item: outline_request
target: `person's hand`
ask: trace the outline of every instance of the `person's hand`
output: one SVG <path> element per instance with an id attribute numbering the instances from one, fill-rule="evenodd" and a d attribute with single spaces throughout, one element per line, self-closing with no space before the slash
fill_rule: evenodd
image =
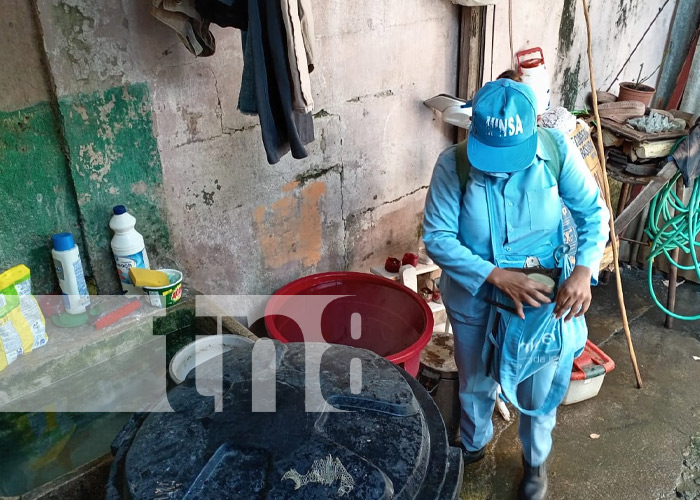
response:
<path id="1" fill-rule="evenodd" d="M 560 319 L 569 311 L 564 320 L 569 321 L 574 317 L 580 317 L 589 309 L 592 297 L 590 281 L 591 279 L 591 272 L 589 268 L 584 266 L 576 266 L 572 273 L 559 289 L 555 299 L 556 305 L 554 312 L 555 318 Z"/>
<path id="2" fill-rule="evenodd" d="M 498 268 L 494 268 L 487 278 L 487 282 L 491 283 L 505 293 L 513 300 L 517 314 L 520 318 L 524 319 L 523 303 L 535 307 L 540 307 L 542 304 L 551 303 L 551 299 L 546 295 L 552 293 L 553 289 L 543 284 L 530 279 L 523 273 Z"/>

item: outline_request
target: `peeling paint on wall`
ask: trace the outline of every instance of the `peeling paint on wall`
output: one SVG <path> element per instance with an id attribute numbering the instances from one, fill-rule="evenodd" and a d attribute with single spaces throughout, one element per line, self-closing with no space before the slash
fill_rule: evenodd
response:
<path id="1" fill-rule="evenodd" d="M 322 239 L 322 229 L 321 198 L 326 192 L 326 183 L 317 180 L 299 191 L 295 182 L 284 187 L 289 194 L 268 207 L 264 205 L 258 206 L 254 213 L 254 223 L 257 236 L 256 240 L 261 247 L 264 267 L 279 268 L 293 262 L 300 262 L 303 267 L 311 267 L 317 265 L 321 259 Z"/>
<path id="2" fill-rule="evenodd" d="M 340 172 L 343 166 L 338 164 L 327 167 L 322 167 L 314 166 L 310 169 L 296 176 L 295 181 L 296 185 L 303 186 L 307 184 L 310 180 L 314 180 L 319 178 L 331 172 Z"/>
<path id="3" fill-rule="evenodd" d="M 346 238 L 346 243 L 348 250 L 348 269 L 358 271 L 366 271 L 370 266 L 383 263 L 387 256 L 400 256 L 407 252 L 417 252 L 418 244 L 422 233 L 424 193 L 418 192 L 401 198 L 395 202 L 383 205 L 374 210 L 348 215 Z"/>
<path id="4" fill-rule="evenodd" d="M 24 262 L 32 272 L 33 292 L 42 294 L 55 291 L 58 287 L 52 262 L 50 235 L 60 232 L 72 232 L 84 258 L 86 254 L 82 244 L 82 235 L 79 223 L 78 209 L 66 159 L 61 148 L 61 141 L 54 115 L 48 103 L 41 103 L 31 107 L 8 113 L 0 113 L 0 198 L 2 205 L 0 224 L 0 271 Z M 88 263 L 83 259 L 86 270 L 89 274 Z"/>
<path id="5" fill-rule="evenodd" d="M 574 109 L 578 95 L 579 87 L 579 75 L 581 67 L 581 57 L 579 54 L 575 67 L 568 67 L 564 69 L 562 80 L 562 84 L 560 93 L 562 105 L 563 106 L 568 109 Z"/>
<path id="6" fill-rule="evenodd" d="M 59 107 L 76 191 L 93 271 L 101 294 L 116 291 L 118 286 L 110 246 L 111 233 L 108 227 L 112 206 L 123 203 L 137 219 L 137 229 L 144 237 L 150 259 L 157 263 L 159 256 L 170 254 L 171 248 L 165 213 L 165 201 L 162 189 L 162 170 L 156 141 L 153 132 L 149 92 L 145 84 L 127 85 L 88 95 L 82 94 L 59 99 Z"/>
<path id="7" fill-rule="evenodd" d="M 103 13 L 101 4 L 82 0 L 59 0 L 52 3 L 50 9 L 51 29 L 55 38 L 54 43 L 47 49 L 61 55 L 61 59 L 70 63 L 72 73 L 77 80 L 87 81 L 95 77 L 111 86 L 121 83 L 124 68 L 130 66 L 126 45 L 122 40 L 105 40 L 105 26 L 101 25 Z"/>
<path id="8" fill-rule="evenodd" d="M 559 30 L 559 45 L 558 47 L 559 57 L 565 57 L 573 45 L 574 37 L 576 6 L 576 0 L 564 0 L 560 25 Z"/>
<path id="9" fill-rule="evenodd" d="M 620 30 L 623 30 L 627 27 L 629 14 L 632 7 L 632 3 L 625 0 L 619 0 L 618 8 L 617 12 L 618 16 L 615 23 L 616 27 Z"/>

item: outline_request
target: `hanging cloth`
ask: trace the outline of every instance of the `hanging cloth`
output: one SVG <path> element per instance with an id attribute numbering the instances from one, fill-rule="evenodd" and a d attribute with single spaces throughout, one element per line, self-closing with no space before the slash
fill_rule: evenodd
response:
<path id="1" fill-rule="evenodd" d="M 248 20 L 248 4 L 247 0 L 195 0 L 195 5 L 196 9 L 203 18 L 222 27 L 233 27 L 243 31 L 247 30 Z"/>
<path id="2" fill-rule="evenodd" d="M 176 31 L 180 39 L 187 49 L 196 56 L 211 56 L 215 51 L 215 39 L 209 28 L 210 23 L 200 15 L 195 7 L 195 0 L 152 0 L 151 13 L 154 17 Z"/>
<path id="3" fill-rule="evenodd" d="M 247 43 L 251 44 L 255 83 L 257 108 L 262 131 L 263 142 L 269 164 L 275 164 L 290 150 L 294 158 L 299 159 L 304 158 L 308 155 L 303 144 L 313 141 L 313 122 L 310 114 L 295 114 L 293 110 L 289 66 L 286 47 L 286 37 L 279 0 L 248 0 L 248 11 L 249 15 Z"/>
<path id="4" fill-rule="evenodd" d="M 313 21 L 309 0 L 280 0 L 282 17 L 286 34 L 286 41 L 292 88 L 294 111 L 305 113 L 313 111 L 313 98 L 311 90 L 310 73 L 313 69 L 313 64 L 308 57 L 313 57 L 312 41 L 313 37 Z"/>
<path id="5" fill-rule="evenodd" d="M 685 186 L 690 187 L 695 179 L 700 175 L 700 123 L 690 129 L 688 137 L 680 141 L 675 149 L 671 154 L 671 157 L 676 163 L 683 176 Z"/>

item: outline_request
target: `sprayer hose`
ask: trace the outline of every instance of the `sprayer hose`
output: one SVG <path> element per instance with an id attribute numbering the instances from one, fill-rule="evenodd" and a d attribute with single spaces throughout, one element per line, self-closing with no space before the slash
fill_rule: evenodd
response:
<path id="1" fill-rule="evenodd" d="M 651 201 L 647 227 L 645 231 L 651 242 L 651 250 L 649 255 L 648 276 L 648 283 L 652 299 L 663 312 L 676 319 L 691 321 L 700 320 L 700 314 L 693 316 L 683 316 L 671 311 L 659 301 L 655 293 L 652 280 L 653 270 L 653 260 L 660 255 L 664 255 L 672 266 L 676 267 L 680 270 L 689 271 L 694 270 L 700 281 L 700 264 L 697 250 L 700 246 L 697 238 L 700 231 L 700 181 L 695 183 L 687 206 L 676 192 L 676 184 L 681 175 L 679 171 Z M 680 248 L 684 254 L 690 254 L 692 261 L 692 265 L 683 265 L 671 258 L 671 253 L 675 248 Z"/>

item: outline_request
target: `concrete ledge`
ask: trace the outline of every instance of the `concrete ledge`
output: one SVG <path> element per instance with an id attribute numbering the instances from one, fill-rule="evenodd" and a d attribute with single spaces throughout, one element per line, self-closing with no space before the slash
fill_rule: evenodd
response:
<path id="1" fill-rule="evenodd" d="M 176 305 L 166 310 L 152 308 L 146 301 L 140 309 L 111 326 L 97 331 L 91 324 L 69 329 L 56 327 L 47 320 L 48 345 L 22 356 L 0 373 L 0 411 L 140 411 L 136 404 L 110 406 L 112 400 L 117 401 L 119 397 L 130 398 L 129 390 L 146 400 L 165 392 L 167 380 L 167 364 L 174 353 L 199 335 L 216 334 L 216 325 L 205 318 L 195 318 L 195 304 L 196 290 L 186 289 L 182 300 Z M 225 329 L 240 334 L 253 335 L 231 318 L 226 322 Z M 80 404 L 89 401 L 89 408 Z"/>

